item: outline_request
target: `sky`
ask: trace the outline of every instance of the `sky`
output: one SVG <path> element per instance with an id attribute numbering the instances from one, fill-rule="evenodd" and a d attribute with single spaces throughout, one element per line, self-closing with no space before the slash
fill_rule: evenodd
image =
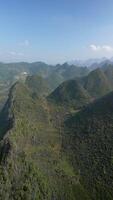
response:
<path id="1" fill-rule="evenodd" d="M 37 61 L 42 61 L 53 64 L 54 63 L 60 63 L 76 59 L 84 59 L 106 57 L 113 57 L 113 0 L 0 0 L 0 61 L 7 62 L 11 62 L 26 61 L 30 62 Z"/>

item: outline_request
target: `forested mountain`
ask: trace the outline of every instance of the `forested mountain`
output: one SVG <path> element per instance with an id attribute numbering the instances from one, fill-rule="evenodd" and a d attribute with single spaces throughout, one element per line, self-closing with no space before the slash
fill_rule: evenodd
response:
<path id="1" fill-rule="evenodd" d="M 69 65 L 66 63 L 62 65 L 49 65 L 43 62 L 36 62 L 30 63 L 25 62 L 21 62 L 17 63 L 0 63 L 0 109 L 1 109 L 5 101 L 6 101 L 9 89 L 17 80 L 25 81 L 26 77 L 28 76 L 37 75 L 47 80 L 43 80 L 47 85 L 47 86 L 50 90 L 51 91 L 55 89 L 57 87 L 64 81 L 70 79 L 70 77 L 77 77 L 86 75 L 90 71 L 85 67 L 78 67 L 73 65 Z M 71 73 L 70 74 L 70 75 L 67 74 Z"/>
<path id="2" fill-rule="evenodd" d="M 52 102 L 53 102 L 58 105 L 66 106 L 67 108 L 67 106 L 78 109 L 84 105 L 85 105 L 91 101 L 91 97 L 85 89 L 75 80 L 70 80 L 68 81 L 67 81 L 63 83 L 54 91 L 49 95 L 48 99 Z"/>
<path id="3" fill-rule="evenodd" d="M 64 81 L 66 78 L 65 74 L 69 67 L 66 63 L 60 71 L 59 70 L 60 65 L 54 66 L 54 70 L 48 76 L 38 73 L 27 76 L 25 80 L 21 79 L 12 86 L 9 92 L 8 98 L 0 114 L 0 199 L 7 200 L 23 199 L 30 200 L 54 200 L 64 199 L 67 200 L 113 200 L 113 169 L 112 162 L 113 152 L 112 131 L 113 127 L 112 123 L 113 119 L 113 101 L 112 68 L 110 66 L 103 69 L 97 69 L 84 76 L 80 73 L 72 79 Z M 56 88 L 54 92 L 52 88 Z M 52 79 L 52 76 L 57 78 Z"/>
<path id="4" fill-rule="evenodd" d="M 77 99 L 80 105 L 80 100 L 82 104 L 82 98 L 83 100 L 83 104 L 90 101 L 87 99 L 95 99 L 101 97 L 110 92 L 113 90 L 113 67 L 111 66 L 109 66 L 102 70 L 103 69 L 98 68 L 89 73 L 88 75 L 80 77 L 77 77 L 68 81 L 65 81 L 53 91 L 51 95 L 50 94 L 50 99 L 55 102 L 59 104 L 68 105 L 68 103 L 74 105 L 74 103 L 76 104 Z"/>
<path id="5" fill-rule="evenodd" d="M 17 78 L 19 77 L 16 77 L 21 75 L 21 73 L 25 72 L 32 75 L 34 74 L 38 74 L 38 75 L 43 77 L 47 77 L 52 74 L 52 73 L 57 72 L 57 74 L 61 74 L 64 79 L 68 79 L 73 77 L 86 75 L 87 74 L 89 70 L 85 67 L 78 67 L 74 65 L 70 65 L 66 63 L 65 63 L 62 65 L 49 65 L 45 63 L 41 62 L 28 63 L 24 62 L 19 62 L 21 63 L 0 63 L 0 81 L 2 80 L 7 81 L 5 80 L 12 81 Z M 70 73 L 69 77 L 68 78 L 68 73 Z"/>
<path id="6" fill-rule="evenodd" d="M 98 200 L 103 199 L 113 199 L 113 143 L 113 139 L 112 141 L 113 135 L 113 92 L 91 104 L 81 111 L 75 115 L 69 118 L 65 123 L 66 127 L 65 129 L 67 133 L 67 141 L 64 145 L 67 152 L 70 152 L 70 156 L 74 166 L 79 168 L 83 183 L 88 190 L 92 197 L 92 198 Z"/>
<path id="7" fill-rule="evenodd" d="M 0 3 L 0 200 L 113 200 L 113 34 L 113 0 L 9 0 L 1 0 Z"/>
<path id="8" fill-rule="evenodd" d="M 27 77 L 25 82 L 27 86 L 31 89 L 33 95 L 38 97 L 43 96 L 47 96 L 50 92 L 52 90 L 50 90 L 48 82 L 43 77 L 36 75 L 31 75 L 33 76 L 29 76 Z"/>
<path id="9" fill-rule="evenodd" d="M 2 124 L 7 124 L 7 132 L 6 129 L 1 130 L 1 135 L 4 131 L 4 137 L 0 144 L 0 161 L 1 165 L 0 170 L 0 186 L 1 184 L 0 193 L 0 198 L 5 199 L 42 199 L 40 200 L 47 199 L 70 199 L 74 200 L 85 199 L 89 199 L 87 193 L 82 185 L 79 181 L 79 174 L 68 161 L 62 148 L 62 127 L 56 126 L 56 121 L 53 120 L 53 113 L 52 108 L 45 99 L 34 99 L 32 96 L 31 90 L 23 84 L 17 83 L 12 88 L 9 95 L 9 98 L 2 112 Z"/>
<path id="10" fill-rule="evenodd" d="M 113 65 L 111 65 L 107 66 L 105 68 L 105 66 L 102 68 L 105 74 L 110 82 L 110 83 L 113 87 Z"/>
<path id="11" fill-rule="evenodd" d="M 111 85 L 110 76 L 109 78 L 107 73 L 105 74 L 102 69 L 97 68 L 97 69 L 91 72 L 85 77 L 81 78 L 81 82 L 83 86 L 89 93 L 92 97 L 97 98 L 102 96 L 110 92 L 113 88 L 112 83 Z"/>

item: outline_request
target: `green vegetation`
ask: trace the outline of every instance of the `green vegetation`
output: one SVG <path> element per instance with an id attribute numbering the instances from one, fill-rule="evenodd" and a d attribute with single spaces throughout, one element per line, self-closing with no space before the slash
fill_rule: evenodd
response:
<path id="1" fill-rule="evenodd" d="M 93 98 L 98 98 L 110 92 L 111 90 L 112 92 L 113 87 L 110 83 L 110 82 L 108 78 L 102 70 L 98 68 L 99 69 L 97 69 L 93 71 L 89 73 L 91 74 L 88 74 L 88 76 L 82 78 L 81 82 L 83 86 Z"/>
<path id="2" fill-rule="evenodd" d="M 67 81 L 63 83 L 54 91 L 49 95 L 48 100 L 50 100 L 52 102 L 56 103 L 58 105 L 62 105 L 63 107 L 65 106 L 70 108 L 79 109 L 84 105 L 85 105 L 91 101 L 91 97 L 90 96 L 84 88 L 75 80 L 69 80 L 71 81 Z"/>
<path id="3" fill-rule="evenodd" d="M 79 179 L 79 174 L 66 159 L 63 155 L 62 146 L 62 137 L 61 132 L 58 127 L 55 126 L 56 121 L 52 120 L 52 108 L 45 99 L 37 98 L 33 99 L 31 90 L 25 84 L 21 83 L 16 83 L 11 89 L 10 93 L 9 98 L 2 112 L 2 119 L 7 126 L 8 131 L 4 138 L 1 142 L 0 149 L 1 154 L 0 158 L 1 162 L 0 185 L 1 185 L 0 195 L 2 199 L 37 199 L 35 200 L 42 199 L 40 200 L 47 199 L 49 200 L 54 199 L 67 199 L 77 200 L 85 198 L 85 199 L 89 199 L 84 187 L 80 184 Z M 9 123 L 11 124 L 12 120 L 12 127 L 9 127 Z M 5 192 L 7 194 L 5 197 Z M 4 132 L 5 134 L 6 128 Z"/>
<path id="4" fill-rule="evenodd" d="M 39 86 L 39 87 L 34 84 L 35 90 L 38 90 L 36 91 L 40 90 L 40 83 L 41 84 L 43 84 L 43 86 L 41 85 L 42 89 L 44 89 L 44 92 L 39 91 L 38 94 L 41 92 L 44 96 L 46 95 L 56 88 L 64 81 L 69 79 L 73 77 L 79 77 L 88 74 L 89 70 L 85 67 L 78 67 L 73 65 L 71 66 L 67 64 L 53 66 L 42 62 L 26 63 L 28 62 L 21 62 L 17 63 L 0 63 L 0 111 L 3 106 L 5 101 L 6 101 L 10 87 L 16 82 L 22 80 L 20 81 L 24 82 L 27 76 L 32 76 L 31 78 L 29 77 L 29 87 L 32 87 L 33 90 L 33 83 L 30 83 L 31 79 L 41 79 L 42 76 L 43 80 L 43 81 L 38 84 L 38 81 L 37 83 Z M 32 75 L 37 75 L 37 78 L 36 78 Z M 31 80 L 34 82 L 37 80 Z M 70 72 L 70 76 L 69 74 Z"/>
<path id="5" fill-rule="evenodd" d="M 40 76 L 44 78 L 48 78 L 50 75 L 50 77 L 54 75 L 54 73 L 58 75 L 58 77 L 61 76 L 62 81 L 72 78 L 86 75 L 90 71 L 85 67 L 79 67 L 72 65 L 71 66 L 66 63 L 62 65 L 58 65 L 54 66 L 46 64 L 47 63 L 39 62 L 29 63 L 23 62 L 19 62 L 21 63 L 0 63 L 0 81 L 9 81 L 13 82 L 18 79 L 21 75 L 21 74 L 25 72 L 31 75 L 38 74 L 36 75 Z M 59 82 L 57 86 L 61 83 Z"/>
<path id="6" fill-rule="evenodd" d="M 111 93 L 106 96 L 91 104 L 81 111 L 75 115 L 69 118 L 65 123 L 66 127 L 65 128 L 65 132 L 67 132 L 67 143 L 65 139 L 63 144 L 67 154 L 70 153 L 69 159 L 73 161 L 73 167 L 79 166 L 80 173 L 82 174 L 82 182 L 85 187 L 89 190 L 89 193 L 91 193 L 92 199 L 98 199 L 98 200 L 102 199 L 104 200 L 109 199 L 109 200 L 113 199 L 113 162 L 113 142 L 112 138 L 113 128 L 113 93 Z"/>
<path id="7" fill-rule="evenodd" d="M 34 96 L 40 97 L 41 96 L 46 96 L 50 93 L 50 89 L 47 81 L 43 78 L 37 75 L 37 76 L 35 75 L 33 76 L 28 76 L 26 80 L 26 84 L 31 90 Z"/>
<path id="8" fill-rule="evenodd" d="M 3 200 L 87 200 L 113 200 L 113 142 L 112 138 L 113 130 L 113 92 L 109 93 L 112 89 L 112 71 L 111 67 L 101 70 L 99 68 L 87 75 L 87 68 L 79 68 L 75 66 L 70 66 L 66 63 L 62 65 L 50 66 L 40 62 L 30 64 L 22 63 L 18 63 L 18 67 L 20 67 L 20 71 L 27 68 L 29 73 L 33 75 L 27 77 L 26 81 L 20 81 L 16 83 L 11 87 L 8 98 L 0 114 L 0 199 Z M 76 78 L 73 80 L 66 80 L 70 78 Z M 97 99 L 106 94 L 107 96 Z M 84 73 L 87 76 L 81 77 Z M 53 92 L 50 91 L 56 88 Z M 15 63 L 13 67 L 15 68 Z"/>

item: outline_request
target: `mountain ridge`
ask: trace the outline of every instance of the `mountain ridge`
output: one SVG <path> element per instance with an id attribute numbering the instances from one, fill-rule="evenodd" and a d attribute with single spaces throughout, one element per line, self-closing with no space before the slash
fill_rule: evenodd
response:
<path id="1" fill-rule="evenodd" d="M 0 195 L 0 199 L 32 199 L 33 194 L 35 199 L 41 200 L 45 199 L 49 200 L 53 199 L 78 200 L 100 200 L 113 199 L 112 179 L 113 175 L 113 166 L 112 162 L 113 150 L 112 136 L 113 128 L 112 122 L 113 118 L 113 92 L 111 92 L 105 96 L 101 97 L 108 92 L 109 87 L 103 92 L 102 89 L 104 84 L 109 86 L 109 83 L 108 79 L 112 80 L 112 74 L 109 78 L 109 73 L 100 69 L 98 69 L 86 76 L 77 78 L 77 80 L 69 80 L 64 82 L 52 92 L 47 90 L 47 80 L 43 77 L 33 75 L 27 78 L 25 82 L 20 81 L 14 84 L 10 90 L 8 99 L 0 115 L 0 134 L 1 138 L 0 145 L 0 186 L 1 184 Z M 99 87 L 101 93 L 97 93 L 99 96 L 90 95 L 88 91 L 85 89 L 86 85 L 85 84 L 88 76 L 88 82 L 87 86 L 91 86 L 92 93 L 98 81 L 101 87 Z"/>

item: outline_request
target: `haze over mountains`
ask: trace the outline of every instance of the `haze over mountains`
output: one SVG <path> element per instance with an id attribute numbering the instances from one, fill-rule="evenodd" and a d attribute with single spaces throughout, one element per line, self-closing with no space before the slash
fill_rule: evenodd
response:
<path id="1" fill-rule="evenodd" d="M 0 115 L 0 199 L 7 200 L 11 199 L 34 200 L 93 200 L 113 200 L 113 144 L 112 140 L 113 136 L 113 65 L 105 63 L 98 68 L 91 71 L 86 67 L 82 67 L 66 64 L 53 66 L 40 62 L 35 63 L 26 63 L 0 64 L 0 69 L 2 73 L 0 77 L 1 86 L 5 99 L 1 102 L 2 108 Z M 4 69 L 9 71 L 5 75 Z M 9 81 L 8 85 L 5 84 Z M 2 92 L 0 95 L 2 97 Z"/>
<path id="2" fill-rule="evenodd" d="M 81 60 L 76 60 L 70 61 L 67 63 L 76 65 L 81 66 L 85 66 L 90 67 L 94 65 L 94 64 L 98 64 L 96 65 L 101 64 L 105 62 L 107 62 L 112 63 L 113 61 L 113 57 L 109 59 L 105 57 L 101 57 L 103 58 L 93 58 L 95 59 L 91 58 L 93 59 Z"/>
<path id="3" fill-rule="evenodd" d="M 11 63 L 7 64 L 3 63 L 0 63 L 0 92 L 2 95 L 0 102 L 1 101 L 2 103 L 2 99 L 4 100 L 8 93 L 8 91 L 12 84 L 21 79 L 23 82 L 27 75 L 39 74 L 37 75 L 40 76 L 41 76 L 46 79 L 52 90 L 54 89 L 61 83 L 65 80 L 66 80 L 75 76 L 80 76 L 88 74 L 88 70 L 89 71 L 86 67 L 82 67 L 78 68 L 77 66 L 71 66 L 66 63 L 65 63 L 62 65 L 58 65 L 54 66 L 46 64 L 42 62 L 29 63 L 22 62 L 18 63 Z M 53 81 L 54 78 L 54 83 Z"/>

